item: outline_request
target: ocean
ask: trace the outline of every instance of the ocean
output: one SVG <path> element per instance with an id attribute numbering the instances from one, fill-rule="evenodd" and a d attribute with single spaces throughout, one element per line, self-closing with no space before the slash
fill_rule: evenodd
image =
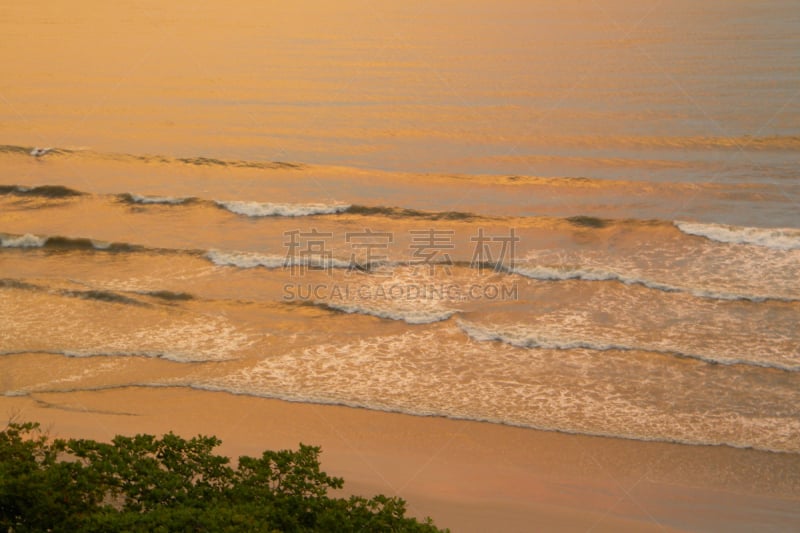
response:
<path id="1" fill-rule="evenodd" d="M 800 5 L 790 1 L 632 2 L 348 2 L 214 3 L 186 7 L 161 3 L 16 3 L 1 6 L 0 165 L 0 390 L 6 396 L 125 387 L 182 387 L 628 439 L 737 447 L 800 454 L 800 33 Z"/>

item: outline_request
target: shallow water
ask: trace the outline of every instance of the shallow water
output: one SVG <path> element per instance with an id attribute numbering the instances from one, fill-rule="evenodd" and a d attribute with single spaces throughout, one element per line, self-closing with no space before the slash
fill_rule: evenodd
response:
<path id="1" fill-rule="evenodd" d="M 7 396 L 128 385 L 173 385 L 619 437 L 800 452 L 800 155 L 799 10 L 793 2 L 720 2 L 638 5 L 628 2 L 382 2 L 302 2 L 290 7 L 262 3 L 117 6 L 88 2 L 43 8 L 34 3 L 3 6 L 1 59 L 11 73 L 0 86 L 0 387 Z M 55 148 L 39 158 L 29 154 L 36 146 Z"/>

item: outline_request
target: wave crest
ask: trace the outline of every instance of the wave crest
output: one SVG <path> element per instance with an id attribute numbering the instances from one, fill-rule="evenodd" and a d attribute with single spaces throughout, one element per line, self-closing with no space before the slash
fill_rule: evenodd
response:
<path id="1" fill-rule="evenodd" d="M 4 235 L 0 234 L 0 248 L 42 248 L 56 250 L 92 250 L 116 252 L 122 252 L 137 251 L 144 248 L 126 243 L 112 243 L 84 238 L 75 238 L 60 236 L 37 236 L 32 234 L 18 235 Z"/>
<path id="2" fill-rule="evenodd" d="M 4 236 L 0 237 L 0 247 L 7 248 L 40 248 L 44 246 L 47 241 L 47 237 L 41 237 L 30 234 L 26 234 L 21 236 Z"/>
<path id="3" fill-rule="evenodd" d="M 8 194 L 18 196 L 29 196 L 47 198 L 65 198 L 82 196 L 86 193 L 64 186 L 58 185 L 47 185 L 30 187 L 17 185 L 0 185 L 0 194 Z"/>
<path id="4" fill-rule="evenodd" d="M 197 199 L 192 197 L 147 196 L 130 193 L 124 193 L 119 195 L 118 194 L 118 199 L 124 203 L 135 204 L 155 204 L 178 205 L 193 203 L 197 201 Z"/>
<path id="5" fill-rule="evenodd" d="M 254 252 L 246 252 L 234 251 L 230 252 L 215 250 L 211 250 L 204 256 L 218 266 L 233 266 L 244 269 L 262 267 L 269 269 L 274 269 L 295 266 L 302 266 L 317 269 L 332 268 L 345 269 L 351 267 L 349 262 L 336 259 L 330 259 L 324 262 L 313 259 L 291 259 L 284 256 L 271 254 L 262 254 Z"/>
<path id="6" fill-rule="evenodd" d="M 550 338 L 522 324 L 518 324 L 502 327 L 495 325 L 482 326 L 457 319 L 457 326 L 470 338 L 476 341 L 485 342 L 498 341 L 518 348 L 529 349 L 570 350 L 582 349 L 596 351 L 635 351 L 648 352 L 688 359 L 694 359 L 710 364 L 733 365 L 745 365 L 766 368 L 772 368 L 792 372 L 800 372 L 800 365 L 788 365 L 777 363 L 691 353 L 674 350 L 643 346 L 635 346 L 623 344 L 601 343 L 578 339 L 560 339 Z"/>
<path id="7" fill-rule="evenodd" d="M 217 205 L 233 213 L 250 217 L 270 217 L 274 216 L 289 217 L 295 217 L 341 213 L 348 210 L 351 206 L 348 204 L 326 204 L 320 203 L 298 204 L 270 203 L 265 203 L 242 201 L 214 201 Z"/>
<path id="8" fill-rule="evenodd" d="M 800 250 L 800 229 L 784 228 L 771 228 L 743 227 L 709 223 L 699 223 L 680 221 L 674 221 L 675 226 L 684 233 L 690 235 L 704 237 L 711 240 L 724 243 L 753 245 L 782 250 Z"/>
<path id="9" fill-rule="evenodd" d="M 571 267 L 535 266 L 518 266 L 508 271 L 532 279 L 543 281 L 566 281 L 570 280 L 593 281 L 614 281 L 629 285 L 640 285 L 652 289 L 664 292 L 677 292 L 690 294 L 697 297 L 718 300 L 745 300 L 755 302 L 763 302 L 769 300 L 792 302 L 797 298 L 783 297 L 775 295 L 759 294 L 736 293 L 688 287 L 675 286 L 648 279 L 590 267 L 575 266 Z"/>
<path id="10" fill-rule="evenodd" d="M 407 324 L 416 325 L 429 324 L 446 320 L 458 312 L 458 310 L 436 307 L 383 308 L 375 306 L 360 305 L 355 303 L 346 303 L 314 302 L 314 305 L 350 314 L 358 314 L 374 316 L 374 317 L 406 322 Z"/>

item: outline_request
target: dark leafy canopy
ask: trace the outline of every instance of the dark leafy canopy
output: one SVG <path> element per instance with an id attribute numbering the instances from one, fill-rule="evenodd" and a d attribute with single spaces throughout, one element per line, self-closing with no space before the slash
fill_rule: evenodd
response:
<path id="1" fill-rule="evenodd" d="M 343 480 L 320 471 L 319 457 L 320 448 L 301 444 L 298 450 L 266 451 L 259 458 L 241 457 L 236 468 L 231 467 L 229 458 L 212 453 L 221 442 L 214 437 L 197 437 L 187 440 L 170 433 L 159 439 L 151 435 L 117 436 L 110 444 L 81 439 L 49 440 L 36 423 L 10 423 L 0 434 L 0 532 L 65 531 L 179 531 L 184 532 L 248 531 L 439 532 L 429 519 L 423 522 L 406 516 L 405 502 L 399 498 L 387 496 L 338 498 L 328 497 L 327 490 L 342 488 Z"/>

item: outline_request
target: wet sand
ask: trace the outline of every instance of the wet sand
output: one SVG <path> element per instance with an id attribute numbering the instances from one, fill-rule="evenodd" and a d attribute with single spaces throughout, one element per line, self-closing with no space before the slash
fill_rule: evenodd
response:
<path id="1" fill-rule="evenodd" d="M 322 446 L 322 466 L 329 474 L 345 477 L 345 493 L 399 495 L 408 501 L 411 515 L 432 517 L 437 525 L 457 531 L 561 531 L 788 530 L 800 526 L 800 460 L 795 456 L 721 447 L 693 446 L 570 435 L 475 422 L 411 416 L 334 406 L 306 404 L 178 388 L 121 388 L 106 390 L 40 394 L 0 398 L 0 412 L 5 417 L 16 414 L 20 419 L 40 421 L 52 436 L 109 439 L 116 434 L 175 432 L 182 435 L 214 434 L 224 441 L 219 451 L 230 456 L 255 455 L 266 449 L 294 447 L 300 442 Z"/>

